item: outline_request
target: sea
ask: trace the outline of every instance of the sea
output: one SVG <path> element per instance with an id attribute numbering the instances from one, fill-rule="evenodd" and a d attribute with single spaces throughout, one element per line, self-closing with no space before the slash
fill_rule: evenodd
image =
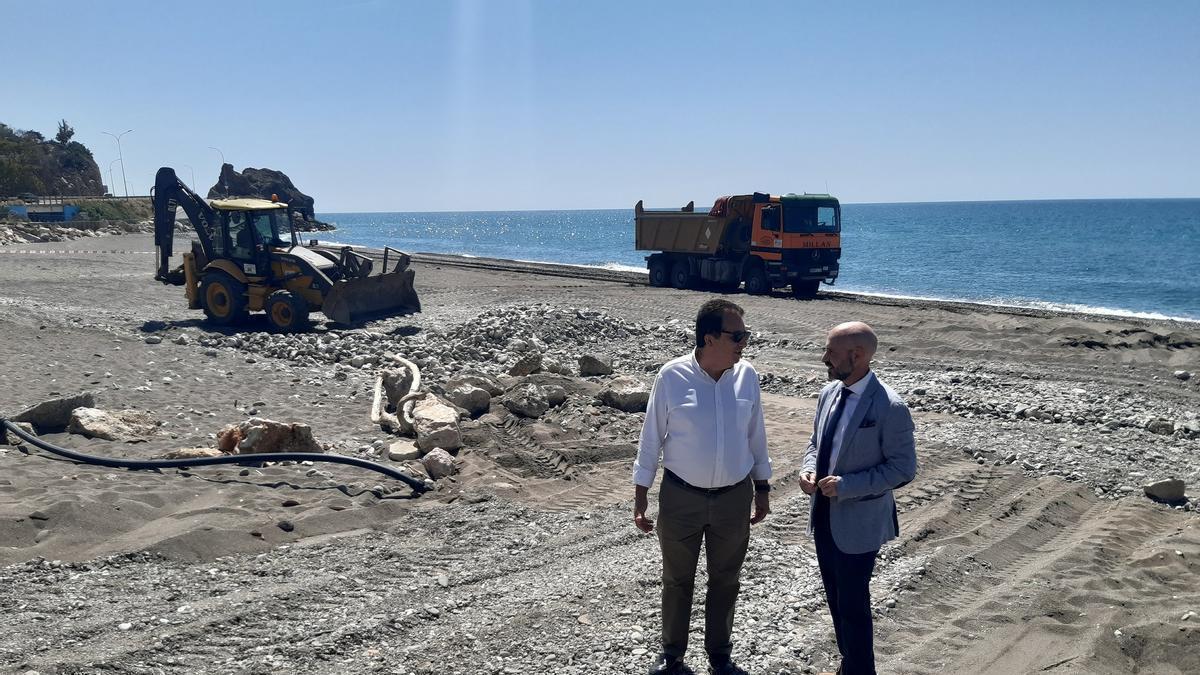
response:
<path id="1" fill-rule="evenodd" d="M 958 301 L 1144 318 L 1200 321 L 1200 199 L 1080 200 L 843 204 L 841 273 L 833 290 L 881 296 Z M 318 219 L 335 224 L 339 229 L 324 236 L 342 243 L 423 252 L 569 264 L 645 272 L 645 252 L 634 250 L 633 208 L 591 210 L 334 213 L 317 214 Z"/>

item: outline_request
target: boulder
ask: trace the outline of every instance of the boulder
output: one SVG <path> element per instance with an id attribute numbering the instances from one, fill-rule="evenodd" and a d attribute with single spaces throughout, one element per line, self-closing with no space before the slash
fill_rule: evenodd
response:
<path id="1" fill-rule="evenodd" d="M 461 433 L 458 424 L 458 414 L 455 409 L 445 404 L 433 396 L 428 396 L 415 405 L 413 411 L 414 428 L 417 437 L 416 446 L 423 451 L 429 451 L 436 447 L 456 449 L 462 446 Z"/>
<path id="2" fill-rule="evenodd" d="M 302 423 L 284 423 L 261 418 L 253 418 L 234 425 L 229 425 L 217 433 L 218 448 L 221 452 L 229 454 L 282 453 L 322 453 L 322 447 L 313 437 L 310 426 Z"/>
<path id="3" fill-rule="evenodd" d="M 446 390 L 445 397 L 451 403 L 465 410 L 473 417 L 483 414 L 489 410 L 491 401 L 491 394 L 484 389 L 464 382 Z"/>
<path id="4" fill-rule="evenodd" d="M 6 428 L 5 428 L 0 439 L 5 444 L 15 446 L 22 442 L 20 438 Z M 15 422 L 14 424 L 20 429 L 29 435 L 36 436 L 36 432 L 31 423 L 27 422 Z"/>
<path id="5" fill-rule="evenodd" d="M 612 374 L 611 359 L 602 358 L 592 355 L 584 355 L 579 357 L 579 370 L 580 376 L 600 376 Z"/>
<path id="6" fill-rule="evenodd" d="M 557 385 L 542 385 L 541 388 L 550 407 L 557 407 L 565 403 L 567 397 L 567 393 L 564 387 Z"/>
<path id="7" fill-rule="evenodd" d="M 543 357 L 540 353 L 532 352 L 522 356 L 508 369 L 508 374 L 514 376 L 523 376 L 539 372 L 542 368 Z"/>
<path id="8" fill-rule="evenodd" d="M 1150 419 L 1145 426 L 1146 430 L 1152 433 L 1162 435 L 1173 435 L 1175 427 L 1174 423 L 1170 420 L 1160 418 Z"/>
<path id="9" fill-rule="evenodd" d="M 603 404 L 617 409 L 627 413 L 640 412 L 645 412 L 648 403 L 650 388 L 646 383 L 632 377 L 622 376 L 611 380 L 605 388 L 600 391 L 599 398 Z"/>
<path id="10" fill-rule="evenodd" d="M 463 371 L 446 383 L 446 390 L 451 389 L 463 384 L 467 384 L 478 387 L 485 390 L 492 396 L 498 396 L 504 392 L 503 387 L 492 377 L 480 371 L 468 369 Z"/>
<path id="11" fill-rule="evenodd" d="M 83 435 L 87 437 L 113 441 L 143 441 L 154 434 L 159 424 L 149 413 L 135 410 L 127 410 L 111 412 L 89 407 L 80 407 L 72 410 L 68 427 L 70 433 Z"/>
<path id="12" fill-rule="evenodd" d="M 1185 497 L 1185 482 L 1179 479 L 1166 479 L 1147 484 L 1143 486 L 1144 491 L 1147 496 L 1158 501 L 1169 502 L 1177 502 L 1182 501 Z"/>
<path id="13" fill-rule="evenodd" d="M 211 200 L 237 196 L 271 199 L 273 195 L 308 220 L 315 220 L 314 205 L 313 198 L 299 191 L 288 176 L 282 172 L 267 168 L 258 169 L 247 167 L 240 173 L 234 170 L 233 164 L 223 163 L 217 183 L 209 189 L 207 197 Z"/>
<path id="14" fill-rule="evenodd" d="M 542 372 L 551 373 L 567 376 L 573 376 L 572 368 L 567 364 L 551 358 L 543 358 L 542 367 Z"/>
<path id="15" fill-rule="evenodd" d="M 515 415 L 528 418 L 537 419 L 551 406 L 542 388 L 534 384 L 525 384 L 517 387 L 505 394 L 501 401 L 502 405 Z"/>
<path id="16" fill-rule="evenodd" d="M 387 458 L 393 461 L 407 461 L 419 459 L 422 454 L 414 442 L 409 440 L 399 440 L 390 444 L 387 450 Z"/>
<path id="17" fill-rule="evenodd" d="M 387 400 L 394 410 L 400 399 L 407 394 L 414 380 L 414 375 L 407 367 L 386 368 L 382 372 L 382 384 Z"/>
<path id="18" fill-rule="evenodd" d="M 436 480 L 452 475 L 458 472 L 458 468 L 452 456 L 444 449 L 439 447 L 435 447 L 421 459 L 421 464 L 430 477 Z"/>
<path id="19" fill-rule="evenodd" d="M 94 407 L 95 403 L 94 394 L 89 391 L 75 396 L 46 400 L 11 417 L 10 421 L 31 423 L 39 433 L 63 431 L 69 425 L 71 418 L 71 412 L 78 407 Z"/>

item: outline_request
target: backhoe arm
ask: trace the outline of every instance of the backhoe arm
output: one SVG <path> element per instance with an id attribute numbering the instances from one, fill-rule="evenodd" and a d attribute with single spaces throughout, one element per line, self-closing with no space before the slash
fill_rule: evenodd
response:
<path id="1" fill-rule="evenodd" d="M 214 258 L 213 247 L 217 216 L 216 211 L 178 179 L 173 169 L 169 167 L 163 167 L 158 170 L 152 197 L 154 216 L 154 239 L 158 258 L 155 279 L 169 284 L 169 260 L 172 255 L 176 208 L 182 206 L 197 233 L 200 244 L 205 254 L 210 260 Z"/>

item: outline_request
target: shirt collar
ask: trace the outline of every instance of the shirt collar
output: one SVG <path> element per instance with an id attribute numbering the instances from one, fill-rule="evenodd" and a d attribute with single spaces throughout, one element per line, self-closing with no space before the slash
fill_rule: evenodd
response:
<path id="1" fill-rule="evenodd" d="M 861 396 L 869 386 L 874 376 L 873 372 L 868 371 L 867 375 L 848 387 L 842 387 L 845 389 L 849 389 L 850 392 L 858 396 Z"/>
<path id="2" fill-rule="evenodd" d="M 699 364 L 697 356 L 698 348 L 693 348 L 691 355 L 691 363 L 696 372 L 701 374 L 712 382 L 716 382 L 700 364 Z M 739 361 L 734 363 L 728 370 L 723 372 L 722 375 L 726 372 L 734 371 L 742 361 L 739 358 Z"/>

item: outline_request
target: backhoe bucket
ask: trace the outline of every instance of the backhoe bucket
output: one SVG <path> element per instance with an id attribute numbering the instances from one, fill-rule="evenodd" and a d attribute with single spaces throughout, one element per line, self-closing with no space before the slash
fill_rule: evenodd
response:
<path id="1" fill-rule="evenodd" d="M 410 269 L 404 268 L 388 273 L 336 282 L 323 302 L 322 311 L 330 320 L 343 324 L 351 324 L 373 316 L 382 316 L 387 314 L 420 312 L 420 302 L 413 284 L 415 273 Z"/>

